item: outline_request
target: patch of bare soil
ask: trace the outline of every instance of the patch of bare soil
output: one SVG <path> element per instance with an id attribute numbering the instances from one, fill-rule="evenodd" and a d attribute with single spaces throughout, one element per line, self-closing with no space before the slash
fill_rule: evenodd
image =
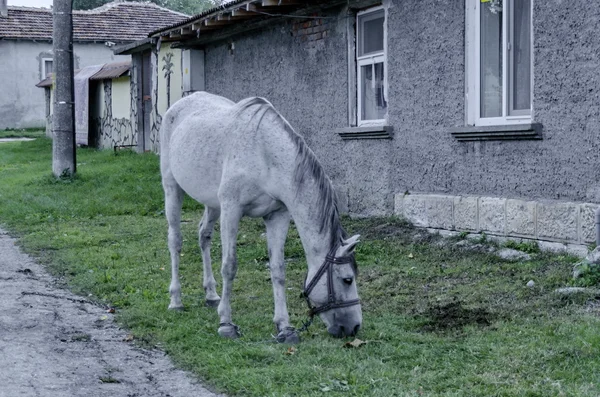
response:
<path id="1" fill-rule="evenodd" d="M 468 325 L 476 325 L 484 327 L 488 326 L 492 323 L 493 315 L 483 308 L 464 308 L 460 301 L 454 301 L 449 303 L 441 305 L 431 306 L 425 311 L 424 316 L 428 317 L 428 322 L 422 329 L 427 332 L 439 332 L 456 330 Z"/>
<path id="2" fill-rule="evenodd" d="M 366 218 L 368 219 L 355 220 L 355 228 L 360 231 L 362 239 L 377 240 L 393 239 L 405 244 L 416 243 L 423 243 L 432 242 L 440 237 L 425 230 L 417 228 L 405 220 L 401 219 L 379 218 Z"/>

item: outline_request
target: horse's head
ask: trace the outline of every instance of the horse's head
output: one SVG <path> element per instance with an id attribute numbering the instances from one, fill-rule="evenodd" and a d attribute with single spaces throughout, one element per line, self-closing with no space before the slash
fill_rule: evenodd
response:
<path id="1" fill-rule="evenodd" d="M 343 241 L 335 251 L 334 256 L 328 255 L 315 275 L 310 280 L 306 280 L 304 292 L 313 315 L 318 314 L 325 323 L 330 334 L 337 337 L 354 336 L 360 328 L 362 323 L 362 313 L 356 283 L 357 268 L 354 256 L 354 249 L 359 240 L 360 235 L 356 235 Z"/>

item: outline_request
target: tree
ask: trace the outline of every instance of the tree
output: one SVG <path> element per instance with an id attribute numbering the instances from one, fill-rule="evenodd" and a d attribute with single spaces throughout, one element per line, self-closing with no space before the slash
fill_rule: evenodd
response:
<path id="1" fill-rule="evenodd" d="M 76 171 L 75 119 L 74 102 L 73 44 L 72 15 L 72 0 L 53 0 L 53 44 L 55 79 L 55 90 L 54 109 L 52 122 L 53 144 L 53 155 L 52 166 L 53 174 L 57 177 L 69 177 L 74 175 Z"/>

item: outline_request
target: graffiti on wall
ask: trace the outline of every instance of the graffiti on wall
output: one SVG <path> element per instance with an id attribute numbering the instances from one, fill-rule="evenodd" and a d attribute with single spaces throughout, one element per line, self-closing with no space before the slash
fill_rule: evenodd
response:
<path id="1" fill-rule="evenodd" d="M 138 108 L 138 101 L 142 98 L 139 98 L 140 93 L 138 90 L 142 87 L 139 87 L 138 82 L 139 71 L 138 66 L 136 62 L 132 62 L 132 65 L 130 69 L 130 116 L 132 135 L 132 144 L 138 144 L 140 128 L 142 127 L 139 122 L 138 117 L 138 111 L 142 110 Z"/>
<path id="2" fill-rule="evenodd" d="M 104 108 L 101 117 L 95 117 L 92 121 L 93 127 L 96 133 L 95 142 L 95 146 L 102 148 L 110 148 L 135 145 L 134 142 L 130 120 L 126 118 L 114 118 L 112 110 L 112 80 L 104 80 L 102 84 L 104 92 Z"/>
<path id="3" fill-rule="evenodd" d="M 158 153 L 159 151 L 159 131 L 162 120 L 162 116 L 158 110 L 158 101 L 159 93 L 158 86 L 159 82 L 158 75 L 159 77 L 158 64 L 158 49 L 154 48 L 152 51 L 152 60 L 151 64 L 153 69 L 152 74 L 152 111 L 150 115 L 151 123 L 150 136 L 151 150 Z"/>
<path id="4" fill-rule="evenodd" d="M 164 72 L 164 76 L 166 80 L 167 107 L 168 109 L 171 103 L 170 99 L 171 91 L 171 75 L 174 73 L 173 68 L 174 64 L 172 60 L 174 54 L 170 52 L 165 54 L 162 59 L 164 63 L 162 69 Z"/>

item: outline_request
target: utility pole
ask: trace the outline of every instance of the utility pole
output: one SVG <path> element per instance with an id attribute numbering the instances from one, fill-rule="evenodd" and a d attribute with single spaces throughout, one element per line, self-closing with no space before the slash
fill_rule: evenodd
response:
<path id="1" fill-rule="evenodd" d="M 74 100 L 73 40 L 72 17 L 72 0 L 53 0 L 53 68 L 55 72 L 55 80 L 53 116 L 52 121 L 53 151 L 52 170 L 55 177 L 69 177 L 74 175 L 76 171 L 75 115 Z"/>

